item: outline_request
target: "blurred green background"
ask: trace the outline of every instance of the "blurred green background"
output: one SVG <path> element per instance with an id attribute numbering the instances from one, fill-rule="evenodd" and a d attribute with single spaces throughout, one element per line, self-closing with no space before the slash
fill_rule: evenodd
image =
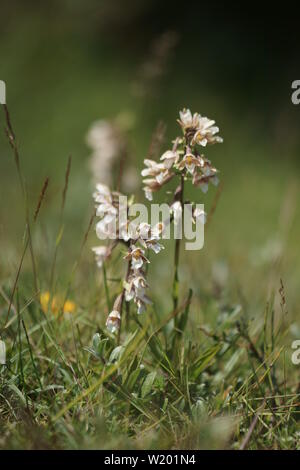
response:
<path id="1" fill-rule="evenodd" d="M 186 287 L 191 284 L 200 300 L 218 284 L 224 283 L 232 301 L 250 303 L 253 312 L 260 313 L 272 289 L 278 290 L 280 276 L 284 282 L 289 309 L 295 315 L 299 306 L 298 284 L 300 273 L 299 235 L 299 124 L 300 108 L 291 103 L 291 81 L 300 78 L 297 69 L 299 34 L 296 15 L 282 11 L 275 21 L 262 13 L 244 11 L 242 16 L 223 7 L 202 2 L 175 3 L 170 1 L 133 0 L 126 2 L 119 0 L 59 0 L 46 2 L 11 2 L 1 5 L 0 34 L 0 78 L 7 84 L 7 102 L 20 148 L 22 169 L 27 182 L 31 206 L 35 206 L 45 176 L 50 178 L 49 189 L 38 226 L 34 230 L 34 240 L 40 251 L 39 270 L 47 278 L 59 223 L 60 201 L 68 155 L 72 155 L 72 167 L 65 216 L 65 229 L 58 264 L 62 278 L 69 273 L 76 258 L 92 209 L 92 188 L 88 162 L 90 151 L 84 142 L 89 125 L 96 119 L 113 118 L 120 113 L 130 113 L 135 122 L 129 134 L 132 157 L 139 171 L 143 166 L 153 131 L 160 119 L 167 123 L 167 136 L 164 151 L 179 131 L 176 121 L 180 109 L 186 107 L 215 119 L 225 144 L 208 148 L 206 153 L 220 171 L 223 188 L 215 213 L 206 233 L 205 248 L 199 253 L 183 253 L 181 275 Z M 24 210 L 13 159 L 5 134 L 0 132 L 0 283 L 7 282 L 15 272 L 21 254 L 24 229 Z M 153 60 L 153 50 L 166 32 L 171 32 L 176 40 L 162 61 L 161 69 L 148 78 L 143 72 L 143 64 Z M 162 278 L 170 272 L 169 249 L 152 268 L 153 281 L 159 287 Z M 88 248 L 82 265 L 86 281 L 96 274 L 92 254 Z M 208 211 L 216 192 L 212 187 L 207 196 L 197 191 L 193 193 L 198 202 L 204 202 Z M 80 284 L 80 274 L 77 283 L 78 293 L 87 286 Z M 158 302 L 165 303 L 161 292 L 157 289 Z M 1 112 L 1 128 L 4 129 L 4 114 Z M 93 234 L 87 248 L 96 242 Z M 135 91 L 144 86 L 144 94 Z"/>

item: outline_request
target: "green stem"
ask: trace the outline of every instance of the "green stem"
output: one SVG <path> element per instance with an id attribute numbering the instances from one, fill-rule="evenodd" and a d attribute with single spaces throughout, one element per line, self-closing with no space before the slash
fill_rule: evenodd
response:
<path id="1" fill-rule="evenodd" d="M 104 286 L 106 298 L 107 305 L 108 311 L 109 314 L 111 310 L 111 304 L 109 294 L 108 286 L 107 282 L 107 278 L 105 264 L 103 261 L 103 274 Z"/>
<path id="2" fill-rule="evenodd" d="M 174 310 L 176 310 L 178 305 L 179 289 L 179 277 L 178 272 L 179 266 L 180 248 L 181 240 L 182 239 L 178 238 L 175 243 L 174 264 L 174 270 L 173 287 L 173 291 L 172 295 L 173 299 L 173 306 Z M 184 186 L 184 177 L 185 176 L 181 175 L 179 196 L 182 209 L 182 221 L 180 222 L 183 222 L 183 208 Z"/>
<path id="3" fill-rule="evenodd" d="M 125 288 L 123 288 L 121 296 L 120 313 L 121 319 L 120 317 L 120 322 L 118 334 L 117 343 L 119 346 L 120 342 L 121 333 L 122 319 L 122 314 L 123 306 L 125 295 Z M 128 262 L 127 271 L 125 279 L 126 283 L 128 280 L 131 269 L 131 261 L 129 260 Z M 127 321 L 129 320 L 127 316 Z"/>

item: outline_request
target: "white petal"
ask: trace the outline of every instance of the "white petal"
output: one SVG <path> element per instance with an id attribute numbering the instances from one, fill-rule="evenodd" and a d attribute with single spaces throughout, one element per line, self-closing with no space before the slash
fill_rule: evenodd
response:
<path id="1" fill-rule="evenodd" d="M 151 167 L 156 165 L 157 163 L 156 161 L 149 159 L 144 159 L 144 163 L 147 167 L 151 168 Z"/>
<path id="2" fill-rule="evenodd" d="M 200 183 L 200 188 L 204 194 L 205 193 L 208 191 L 208 184 L 206 183 Z"/>
<path id="3" fill-rule="evenodd" d="M 143 169 L 141 172 L 141 174 L 143 177 L 150 176 L 152 172 L 151 168 L 145 168 L 147 169 Z"/>
<path id="4" fill-rule="evenodd" d="M 142 239 L 146 239 L 149 238 L 149 234 L 151 230 L 151 226 L 148 223 L 144 222 L 138 226 L 138 231 L 139 235 Z"/>
<path id="5" fill-rule="evenodd" d="M 172 158 L 164 160 L 164 163 L 163 164 L 165 169 L 170 170 L 173 165 L 175 161 L 175 158 L 171 159 Z"/>
<path id="6" fill-rule="evenodd" d="M 195 164 L 193 163 L 189 164 L 187 164 L 185 165 L 188 171 L 192 174 L 193 174 L 195 168 Z"/>
<path id="7" fill-rule="evenodd" d="M 167 172 L 163 172 L 159 173 L 156 177 L 156 181 L 160 184 L 162 184 L 166 176 Z"/>
<path id="8" fill-rule="evenodd" d="M 209 129 L 209 130 L 212 135 L 213 135 L 219 132 L 219 128 L 216 126 L 212 127 Z"/>
<path id="9" fill-rule="evenodd" d="M 131 301 L 134 297 L 134 292 L 132 288 L 130 291 L 125 291 L 125 299 L 127 302 Z"/>
<path id="10" fill-rule="evenodd" d="M 103 220 L 96 224 L 96 234 L 99 239 L 102 239 L 108 236 L 107 225 L 106 227 L 105 221 L 104 223 Z"/>
<path id="11" fill-rule="evenodd" d="M 173 203 L 171 207 L 171 211 L 173 212 L 174 216 L 174 223 L 177 224 L 181 221 L 182 215 L 182 207 L 180 202 L 178 201 L 177 201 Z"/>
<path id="12" fill-rule="evenodd" d="M 185 109 L 179 112 L 180 118 L 183 124 L 186 126 L 190 125 L 192 122 L 192 114 L 190 110 L 191 109 Z"/>
<path id="13" fill-rule="evenodd" d="M 143 264 L 143 260 L 140 256 L 140 258 L 132 258 L 131 263 L 132 269 L 137 270 L 141 268 Z"/>
<path id="14" fill-rule="evenodd" d="M 140 314 L 144 313 L 146 309 L 146 307 L 144 303 L 140 302 L 138 304 L 138 309 L 137 313 Z"/>
<path id="15" fill-rule="evenodd" d="M 154 200 L 153 199 L 153 195 L 152 191 L 146 188 L 144 188 L 146 200 L 147 198 L 150 201 Z"/>
<path id="16" fill-rule="evenodd" d="M 100 203 L 97 209 L 96 215 L 100 217 L 105 215 L 106 214 L 117 214 L 117 209 L 112 204 L 104 202 L 106 203 Z"/>
<path id="17" fill-rule="evenodd" d="M 152 228 L 151 233 L 152 238 L 154 238 L 159 239 L 164 230 L 164 224 L 160 222 L 159 222 Z"/>
<path id="18" fill-rule="evenodd" d="M 219 183 L 219 179 L 216 175 L 215 177 L 211 178 L 211 181 L 214 186 L 217 186 Z"/>
<path id="19" fill-rule="evenodd" d="M 108 186 L 104 184 L 100 183 L 99 182 L 96 186 L 96 190 L 100 195 L 109 196 L 110 196 L 110 191 Z"/>
<path id="20" fill-rule="evenodd" d="M 158 243 L 149 243 L 148 247 L 153 251 L 154 251 L 154 253 L 158 254 L 163 248 L 164 250 L 164 246 Z"/>
<path id="21" fill-rule="evenodd" d="M 206 220 L 206 214 L 203 209 L 196 208 L 194 211 L 194 217 L 199 220 L 203 224 L 205 224 Z"/>

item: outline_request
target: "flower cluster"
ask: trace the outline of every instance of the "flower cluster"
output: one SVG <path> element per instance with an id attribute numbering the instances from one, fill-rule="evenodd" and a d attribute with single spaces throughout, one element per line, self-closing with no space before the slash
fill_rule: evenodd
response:
<path id="1" fill-rule="evenodd" d="M 223 142 L 222 138 L 218 136 L 219 128 L 215 125 L 215 121 L 211 120 L 196 113 L 192 114 L 189 109 L 184 109 L 180 114 L 180 119 L 178 120 L 183 132 L 183 137 L 178 137 L 174 142 L 173 149 L 165 152 L 161 157 L 159 162 L 147 159 L 144 160 L 146 168 L 142 170 L 145 195 L 147 199 L 152 200 L 154 192 L 158 191 L 161 187 L 172 179 L 176 174 L 180 174 L 186 178 L 191 178 L 194 185 L 200 187 L 203 192 L 208 191 L 208 182 L 218 185 L 217 171 L 206 157 L 199 152 L 199 147 L 205 147 L 208 145 Z"/>
<path id="2" fill-rule="evenodd" d="M 132 116 L 127 113 L 121 113 L 113 120 L 99 120 L 94 122 L 91 126 L 86 137 L 86 142 L 92 151 L 89 162 L 89 166 L 92 176 L 94 184 L 100 183 L 104 183 L 111 186 L 113 183 L 113 173 L 122 173 L 118 175 L 119 183 L 125 191 L 134 191 L 137 187 L 139 183 L 138 174 L 131 158 L 129 158 L 129 144 L 126 132 L 132 127 Z M 126 157 L 126 168 L 123 168 L 122 162 Z"/>
<path id="3" fill-rule="evenodd" d="M 182 128 L 184 133 L 188 138 L 191 145 L 198 144 L 204 147 L 208 144 L 220 143 L 224 142 L 222 138 L 216 135 L 219 131 L 219 127 L 215 126 L 215 121 L 202 116 L 197 113 L 192 114 L 189 109 L 184 109 L 180 113 L 180 118 L 178 121 Z"/>
<path id="4" fill-rule="evenodd" d="M 144 312 L 147 304 L 151 303 L 145 292 L 148 287 L 145 266 L 150 262 L 146 255 L 146 251 L 150 250 L 157 254 L 164 248 L 159 242 L 163 229 L 163 224 L 159 223 L 153 228 L 146 222 L 135 224 L 128 216 L 128 205 L 127 198 L 118 192 L 112 191 L 105 184 L 97 184 L 95 193 L 93 194 L 96 205 L 96 215 L 100 217 L 100 221 L 96 225 L 96 235 L 102 240 L 106 238 L 115 238 L 114 244 L 106 246 L 102 245 L 92 248 L 95 256 L 98 267 L 102 267 L 103 263 L 110 255 L 114 247 L 119 243 L 123 243 L 127 248 L 127 253 L 124 258 L 129 263 L 127 275 L 123 287 L 123 294 L 117 298 L 113 310 L 109 315 L 106 324 L 107 328 L 112 332 L 116 332 L 119 328 L 121 320 L 122 301 L 124 297 L 127 302 L 132 300 L 137 306 L 138 313 Z"/>
<path id="5" fill-rule="evenodd" d="M 125 296 L 125 300 L 128 302 L 132 300 L 137 304 L 137 311 L 139 314 L 145 312 L 147 304 L 151 303 L 150 299 L 146 296 L 146 290 L 148 286 L 146 279 L 146 265 L 150 262 L 145 253 L 146 248 L 157 254 L 164 248 L 159 242 L 161 234 L 163 228 L 162 224 L 157 224 L 153 229 L 148 223 L 140 223 L 136 230 L 135 237 L 129 247 L 128 252 L 124 258 L 130 262 L 130 267 L 127 280 L 124 282 Z"/>
<path id="6" fill-rule="evenodd" d="M 93 248 L 98 267 L 101 268 L 116 246 L 120 243 L 126 246 L 127 251 L 124 258 L 128 263 L 127 274 L 122 286 L 122 291 L 117 297 L 106 323 L 107 328 L 113 333 L 120 331 L 122 317 L 123 301 L 128 302 L 132 301 L 136 304 L 138 313 L 145 312 L 147 304 L 152 303 L 146 294 L 148 286 L 146 278 L 146 268 L 149 263 L 148 254 L 149 250 L 158 253 L 164 248 L 159 242 L 165 225 L 160 223 L 153 227 L 147 223 L 138 223 L 130 219 L 130 203 L 119 191 L 112 191 L 104 183 L 98 183 L 93 196 L 96 204 L 96 214 L 100 219 L 96 225 L 96 233 L 99 239 L 103 240 L 109 238 L 115 240 L 107 246 L 102 245 Z M 181 225 L 182 215 L 184 205 L 183 194 L 184 181 L 190 179 L 194 185 L 199 186 L 203 192 L 207 191 L 209 182 L 218 185 L 217 171 L 206 157 L 200 152 L 199 148 L 223 141 L 218 135 L 219 130 L 213 121 L 196 113 L 192 115 L 191 111 L 184 109 L 180 114 L 179 123 L 182 129 L 183 135 L 174 140 L 172 149 L 165 152 L 161 157 L 159 162 L 149 159 L 144 159 L 145 167 L 142 171 L 145 195 L 151 201 L 154 193 L 176 176 L 180 176 L 180 184 L 174 193 L 174 197 L 169 209 L 173 217 L 174 225 Z M 189 203 L 191 221 L 198 222 L 205 223 L 205 212 L 193 203 Z M 90 141 L 100 148 L 97 131 L 90 134 Z M 176 307 L 176 291 L 172 298 Z M 177 253 L 179 253 L 178 244 L 178 236 L 176 242 Z M 174 270 L 177 277 L 177 263 Z"/>
<path id="7" fill-rule="evenodd" d="M 112 184 L 112 168 L 122 152 L 125 144 L 119 129 L 114 123 L 106 120 L 98 120 L 92 124 L 87 134 L 86 141 L 88 146 L 91 148 L 92 152 L 89 164 L 91 172 L 96 183 L 107 182 L 105 183 Z"/>
<path id="8" fill-rule="evenodd" d="M 141 173 L 143 177 L 147 177 L 143 181 L 144 185 L 145 185 L 144 189 L 146 198 L 151 201 L 153 198 L 152 193 L 159 190 L 163 185 L 172 179 L 175 174 L 171 169 L 173 164 L 178 161 L 179 157 L 178 152 L 166 151 L 161 158 L 163 161 L 163 163 L 158 163 L 153 160 L 145 159 L 144 162 L 147 168 L 143 169 Z"/>
<path id="9" fill-rule="evenodd" d="M 122 239 L 126 242 L 129 238 L 127 231 L 127 198 L 117 191 L 110 191 L 109 187 L 104 184 L 98 183 L 96 186 L 96 190 L 93 195 L 96 205 L 96 216 L 100 217 L 101 220 L 96 224 L 96 233 L 99 239 L 104 239 L 111 238 Z M 99 265 L 101 268 L 101 258 L 103 262 L 107 254 L 102 247 L 95 247 L 94 251 L 98 260 Z M 120 218 L 120 213 L 124 215 Z"/>

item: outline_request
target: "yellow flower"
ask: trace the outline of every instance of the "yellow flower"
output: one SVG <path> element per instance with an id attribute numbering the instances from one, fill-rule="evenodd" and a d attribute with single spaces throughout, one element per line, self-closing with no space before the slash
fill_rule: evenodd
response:
<path id="1" fill-rule="evenodd" d="M 41 307 L 44 313 L 47 313 L 48 309 L 48 306 L 50 298 L 50 292 L 48 291 L 41 293 L 40 297 L 40 301 Z"/>
<path id="2" fill-rule="evenodd" d="M 67 299 L 64 305 L 63 312 L 66 313 L 74 313 L 76 308 L 76 304 L 72 301 Z"/>
<path id="3" fill-rule="evenodd" d="M 66 300 L 64 304 L 63 309 L 62 308 L 62 303 L 58 297 L 57 296 L 53 296 L 51 304 L 51 310 L 53 314 L 57 315 L 59 314 L 62 309 L 63 311 L 63 313 L 66 314 L 74 313 L 76 309 L 76 303 L 69 299 Z M 41 307 L 44 313 L 48 313 L 48 307 L 50 299 L 50 291 L 46 291 L 40 294 L 40 301 Z"/>

